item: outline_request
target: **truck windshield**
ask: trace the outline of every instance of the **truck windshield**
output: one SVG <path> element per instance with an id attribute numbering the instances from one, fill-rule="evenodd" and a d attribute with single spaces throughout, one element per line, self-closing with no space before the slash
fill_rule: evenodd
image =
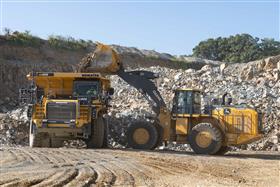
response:
<path id="1" fill-rule="evenodd" d="M 76 96 L 86 96 L 97 97 L 99 92 L 99 82 L 97 81 L 75 81 L 74 86 L 74 91 L 73 95 Z"/>
<path id="2" fill-rule="evenodd" d="M 201 96 L 200 92 L 194 92 L 194 104 L 199 104 L 200 106 L 201 102 Z"/>

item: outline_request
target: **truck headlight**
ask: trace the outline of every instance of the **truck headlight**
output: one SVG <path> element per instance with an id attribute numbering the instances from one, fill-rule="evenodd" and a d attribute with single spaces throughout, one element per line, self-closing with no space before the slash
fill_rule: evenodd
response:
<path id="1" fill-rule="evenodd" d="M 48 119 L 43 119 L 42 122 L 42 127 L 44 128 L 48 127 Z"/>
<path id="2" fill-rule="evenodd" d="M 75 122 L 76 124 L 76 120 L 75 119 L 71 119 L 70 122 L 70 127 L 74 128 L 76 126 Z"/>

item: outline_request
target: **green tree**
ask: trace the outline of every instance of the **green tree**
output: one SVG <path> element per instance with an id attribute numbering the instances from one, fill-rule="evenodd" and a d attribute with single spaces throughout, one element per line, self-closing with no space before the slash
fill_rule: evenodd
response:
<path id="1" fill-rule="evenodd" d="M 237 34 L 237 35 L 224 38 L 220 37 L 215 39 L 209 39 L 205 41 L 200 42 L 193 50 L 193 56 L 214 60 L 230 62 L 246 62 L 258 59 L 263 57 L 275 55 L 280 53 L 280 42 L 276 41 L 273 39 L 262 39 L 260 42 L 259 38 L 253 37 L 248 34 Z"/>
<path id="2" fill-rule="evenodd" d="M 273 39 L 267 38 L 265 38 L 261 40 L 262 42 L 260 44 L 260 49 L 264 55 L 265 56 L 271 56 L 275 55 L 280 54 L 280 42 Z"/>

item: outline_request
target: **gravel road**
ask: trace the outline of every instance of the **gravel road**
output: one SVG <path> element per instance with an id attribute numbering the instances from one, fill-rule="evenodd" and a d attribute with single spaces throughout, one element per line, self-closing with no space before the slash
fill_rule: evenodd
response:
<path id="1" fill-rule="evenodd" d="M 280 186 L 279 172 L 280 164 L 280 155 L 275 152 L 238 152 L 240 153 L 231 152 L 224 156 L 210 156 L 196 155 L 190 152 L 152 151 L 118 150 L 100 149 L 96 150 L 57 148 L 59 149 L 43 148 L 15 147 L 2 147 L 0 150 L 0 186 L 7 186 L 79 186 Z"/>

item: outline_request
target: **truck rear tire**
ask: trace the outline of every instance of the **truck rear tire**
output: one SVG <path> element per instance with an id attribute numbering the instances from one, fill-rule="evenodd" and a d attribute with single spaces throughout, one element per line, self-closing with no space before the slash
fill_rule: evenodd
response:
<path id="1" fill-rule="evenodd" d="M 36 147 L 50 147 L 50 139 L 48 135 L 49 134 L 43 133 L 36 133 L 36 127 L 34 123 L 33 123 L 31 119 L 30 121 L 30 125 L 29 140 L 29 145 L 31 148 Z"/>
<path id="2" fill-rule="evenodd" d="M 132 125 L 128 128 L 127 135 L 128 146 L 134 149 L 141 149 L 152 150 L 157 146 L 159 137 L 158 132 L 156 126 L 151 124 L 140 122 Z"/>
<path id="3" fill-rule="evenodd" d="M 90 148 L 101 148 L 103 147 L 105 131 L 104 119 L 101 117 L 99 117 L 93 121 L 92 124 L 92 130 L 90 139 L 87 142 L 87 147 Z"/>
<path id="4" fill-rule="evenodd" d="M 194 152 L 198 154 L 216 154 L 220 149 L 222 145 L 222 134 L 220 130 L 216 127 L 210 123 L 200 123 L 193 127 L 191 132 L 189 138 L 190 145 Z"/>
<path id="5" fill-rule="evenodd" d="M 65 141 L 66 139 L 54 137 L 52 137 L 51 140 L 51 147 L 54 148 L 58 148 L 63 146 L 64 139 Z"/>
<path id="6" fill-rule="evenodd" d="M 109 140 L 109 134 L 108 123 L 106 122 L 104 122 L 104 138 L 102 148 L 108 148 Z"/>

